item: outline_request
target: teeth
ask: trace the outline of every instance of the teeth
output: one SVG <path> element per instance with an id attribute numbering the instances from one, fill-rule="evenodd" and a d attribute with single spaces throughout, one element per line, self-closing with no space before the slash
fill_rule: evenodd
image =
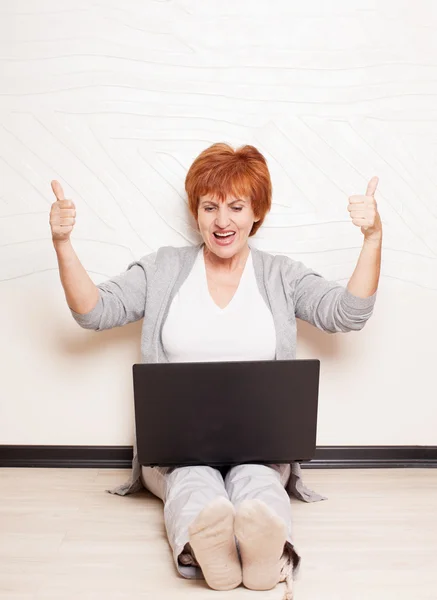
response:
<path id="1" fill-rule="evenodd" d="M 234 234 L 235 233 L 231 232 L 223 234 L 216 232 L 216 235 L 220 237 L 227 237 Z"/>

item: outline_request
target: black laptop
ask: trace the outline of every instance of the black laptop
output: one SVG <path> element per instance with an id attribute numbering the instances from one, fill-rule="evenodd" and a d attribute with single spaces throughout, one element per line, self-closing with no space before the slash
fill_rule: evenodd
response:
<path id="1" fill-rule="evenodd" d="M 177 466 L 200 465 L 221 466 L 248 463 L 286 463 L 313 459 L 316 447 L 317 415 L 320 363 L 319 359 L 298 359 L 294 360 L 162 363 L 133 364 L 133 377 L 138 458 L 142 466 Z"/>

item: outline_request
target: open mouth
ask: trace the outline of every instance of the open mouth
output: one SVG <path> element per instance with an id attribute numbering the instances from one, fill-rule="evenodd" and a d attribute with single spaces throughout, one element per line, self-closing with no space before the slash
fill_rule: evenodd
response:
<path id="1" fill-rule="evenodd" d="M 226 245 L 231 244 L 235 237 L 236 233 L 237 232 L 231 232 L 223 234 L 217 233 L 219 232 L 214 232 L 214 237 L 216 241 L 219 245 Z"/>

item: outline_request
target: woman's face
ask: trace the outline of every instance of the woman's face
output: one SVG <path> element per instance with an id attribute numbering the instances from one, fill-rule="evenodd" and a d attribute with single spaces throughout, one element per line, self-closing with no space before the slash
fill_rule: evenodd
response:
<path id="1" fill-rule="evenodd" d="M 211 193 L 199 198 L 198 217 L 198 226 L 203 239 L 208 249 L 221 258 L 229 258 L 245 248 L 253 223 L 259 221 L 254 214 L 249 197 L 228 195 L 223 203 Z"/>

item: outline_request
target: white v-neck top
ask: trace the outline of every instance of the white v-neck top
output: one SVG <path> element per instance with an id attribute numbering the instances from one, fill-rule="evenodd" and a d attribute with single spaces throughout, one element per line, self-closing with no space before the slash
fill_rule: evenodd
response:
<path id="1" fill-rule="evenodd" d="M 171 303 L 167 317 L 162 329 L 162 342 L 169 362 L 194 362 L 256 360 L 275 360 L 276 335 L 272 313 L 266 304 L 258 288 L 252 260 L 252 252 L 250 251 L 237 289 L 229 304 L 223 310 L 214 301 L 209 292 L 203 250 L 203 245 L 199 251 L 191 271 Z"/>

